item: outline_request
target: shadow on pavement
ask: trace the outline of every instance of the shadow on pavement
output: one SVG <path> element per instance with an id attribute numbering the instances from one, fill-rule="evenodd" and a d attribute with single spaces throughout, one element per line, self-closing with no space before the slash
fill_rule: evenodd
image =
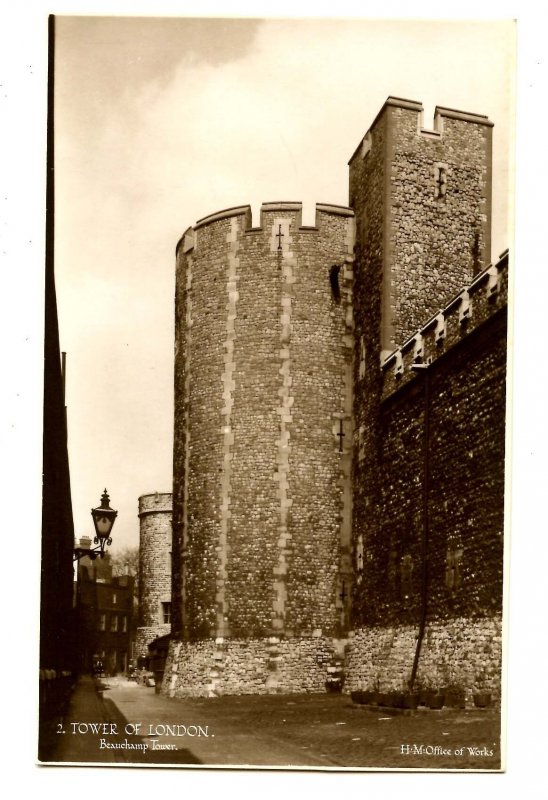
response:
<path id="1" fill-rule="evenodd" d="M 41 765 L 56 764 L 78 765 L 90 764 L 145 765 L 168 764 L 174 766 L 188 764 L 202 764 L 201 760 L 186 748 L 171 750 L 154 749 L 150 738 L 125 733 L 128 722 L 112 700 L 104 695 L 110 686 L 93 680 L 90 676 L 81 676 L 75 686 L 64 714 L 54 721 L 41 725 L 38 760 Z"/>

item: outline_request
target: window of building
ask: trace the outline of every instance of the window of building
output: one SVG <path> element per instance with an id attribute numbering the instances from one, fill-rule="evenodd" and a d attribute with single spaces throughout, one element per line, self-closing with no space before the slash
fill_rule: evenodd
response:
<path id="1" fill-rule="evenodd" d="M 447 188 L 447 165 L 439 163 L 434 166 L 434 198 L 440 200 L 445 200 Z"/>
<path id="2" fill-rule="evenodd" d="M 355 553 L 356 559 L 356 569 L 359 573 L 363 570 L 364 560 L 364 554 L 363 537 L 361 533 L 357 540 Z"/>
<path id="3" fill-rule="evenodd" d="M 122 618 L 122 632 L 127 632 L 127 617 L 125 614 Z"/>
<path id="4" fill-rule="evenodd" d="M 366 440 L 365 433 L 365 425 L 360 425 L 358 431 L 358 460 L 360 463 L 364 461 L 366 453 L 366 449 L 365 444 Z"/>
<path id="5" fill-rule="evenodd" d="M 171 624 L 171 602 L 162 602 L 161 607 L 162 605 L 162 620 L 164 624 Z"/>
<path id="6" fill-rule="evenodd" d="M 366 351 L 365 336 L 361 334 L 360 339 L 360 345 L 359 368 L 359 378 L 360 380 L 364 378 L 366 373 Z"/>
<path id="7" fill-rule="evenodd" d="M 394 546 L 392 545 L 388 554 L 387 575 L 388 584 L 391 589 L 395 591 L 397 585 L 398 563 L 398 554 Z"/>
<path id="8" fill-rule="evenodd" d="M 339 281 L 341 265 L 333 265 L 330 270 L 329 277 L 333 299 L 334 299 L 336 303 L 339 303 L 341 298 L 341 291 Z"/>
<path id="9" fill-rule="evenodd" d="M 104 613 L 99 615 L 98 622 L 98 629 L 102 631 L 106 630 L 106 613 L 105 615 Z"/>
<path id="10" fill-rule="evenodd" d="M 118 616 L 114 613 L 111 618 L 111 627 L 110 625 L 111 632 L 117 632 L 118 630 Z"/>
<path id="11" fill-rule="evenodd" d="M 464 553 L 463 548 L 453 544 L 448 547 L 446 558 L 446 586 L 452 593 L 458 590 L 461 584 L 461 574 L 463 554 Z"/>
<path id="12" fill-rule="evenodd" d="M 117 601 L 117 597 L 116 593 L 113 593 L 112 598 L 112 604 L 115 605 L 116 605 Z"/>
<path id="13" fill-rule="evenodd" d="M 406 604 L 412 594 L 412 583 L 413 561 L 411 556 L 408 554 L 402 557 L 400 561 L 400 576 L 401 598 Z"/>

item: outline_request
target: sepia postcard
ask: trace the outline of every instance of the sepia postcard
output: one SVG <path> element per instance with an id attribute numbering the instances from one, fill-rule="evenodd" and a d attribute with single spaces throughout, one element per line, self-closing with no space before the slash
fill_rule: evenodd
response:
<path id="1" fill-rule="evenodd" d="M 505 704 L 509 498 L 509 405 L 511 365 L 515 21 L 502 20 L 56 15 L 49 16 L 42 547 L 41 556 L 38 762 L 45 766 L 221 768 L 315 771 L 505 771 Z"/>

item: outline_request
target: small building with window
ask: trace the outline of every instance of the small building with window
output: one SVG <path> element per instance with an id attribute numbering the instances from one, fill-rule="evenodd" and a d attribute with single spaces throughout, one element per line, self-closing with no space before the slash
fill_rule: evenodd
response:
<path id="1" fill-rule="evenodd" d="M 76 585 L 76 606 L 78 618 L 79 641 L 78 645 L 80 670 L 90 672 L 97 661 L 101 662 L 107 674 L 125 673 L 133 655 L 131 638 L 133 607 L 133 590 L 134 578 L 129 575 L 114 576 L 110 556 L 108 552 L 103 559 L 92 560 L 88 557 L 82 558 L 79 563 Z M 89 547 L 91 543 L 89 539 L 81 538 L 79 547 Z"/>

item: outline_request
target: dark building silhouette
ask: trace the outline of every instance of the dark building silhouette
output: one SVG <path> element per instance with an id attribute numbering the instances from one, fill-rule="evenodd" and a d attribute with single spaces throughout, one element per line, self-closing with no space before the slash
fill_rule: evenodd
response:
<path id="1" fill-rule="evenodd" d="M 40 751 L 46 746 L 46 731 L 62 711 L 70 692 L 76 664 L 73 599 L 73 563 L 72 559 L 74 535 L 68 453 L 64 381 L 61 358 L 54 271 L 53 213 L 54 195 L 53 160 L 53 57 L 54 49 L 53 24 L 50 20 L 50 59 L 48 103 L 47 212 L 45 280 L 44 376 L 43 421 L 43 482 L 40 613 Z"/>

